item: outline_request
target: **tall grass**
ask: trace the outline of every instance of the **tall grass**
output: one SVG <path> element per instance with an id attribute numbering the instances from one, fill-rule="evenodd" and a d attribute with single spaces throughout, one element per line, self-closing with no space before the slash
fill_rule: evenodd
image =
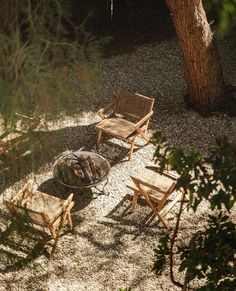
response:
<path id="1" fill-rule="evenodd" d="M 71 20 L 72 9 L 70 0 L 49 0 L 45 1 L 27 0 L 0 0 L 0 124 L 6 128 L 14 125 L 14 112 L 39 117 L 43 116 L 45 120 L 57 117 L 61 112 L 70 113 L 77 112 L 91 106 L 90 102 L 102 95 L 102 81 L 100 77 L 99 61 L 101 50 L 101 42 L 89 33 L 84 31 L 84 25 L 87 19 L 79 25 L 75 25 Z M 31 153 L 30 164 L 34 170 L 37 164 L 45 153 L 42 149 L 39 158 L 36 153 Z M 35 140 L 42 141 L 31 133 L 27 147 L 32 152 Z M 16 173 L 22 172 L 22 158 L 18 158 L 12 162 L 17 168 Z M 45 147 L 45 138 L 39 148 Z M 46 146 L 48 152 L 53 147 Z M 15 152 L 21 156 L 17 147 Z"/>
<path id="2" fill-rule="evenodd" d="M 96 97 L 95 90 L 100 88 L 96 85 L 102 83 L 96 78 L 100 75 L 98 71 L 98 62 L 100 55 L 100 42 L 83 30 L 83 23 L 78 26 L 74 25 L 71 21 L 71 1 L 67 0 L 60 0 L 38 1 L 29 0 L 25 1 L 15 0 L 6 1 L 2 0 L 0 2 L 0 92 L 1 100 L 0 111 L 2 115 L 9 117 L 14 111 L 27 112 L 38 114 L 47 112 L 56 113 L 70 108 L 67 105 L 73 104 L 76 99 L 80 99 L 79 103 L 81 107 L 86 101 L 86 97 Z M 83 93 L 83 99 L 80 98 Z"/>

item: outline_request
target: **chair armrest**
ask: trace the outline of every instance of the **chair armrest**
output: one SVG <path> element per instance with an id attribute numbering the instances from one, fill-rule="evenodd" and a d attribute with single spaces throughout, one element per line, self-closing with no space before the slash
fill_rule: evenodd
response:
<path id="1" fill-rule="evenodd" d="M 62 209 L 63 211 L 67 211 L 66 210 L 69 206 L 69 209 L 71 205 L 72 206 L 71 209 L 73 207 L 74 203 L 72 200 L 74 195 L 75 194 L 71 193 L 68 198 L 67 198 L 63 204 Z"/>
<path id="2" fill-rule="evenodd" d="M 143 123 L 149 119 L 153 114 L 153 111 L 150 112 L 140 120 L 136 123 L 135 122 L 134 126 L 136 129 L 141 127 Z"/>
<path id="3" fill-rule="evenodd" d="M 113 100 L 113 101 L 109 103 L 103 108 L 102 108 L 98 111 L 95 113 L 102 119 L 108 118 L 104 115 L 109 111 L 111 110 L 113 111 L 114 106 L 116 102 L 116 100 Z"/>

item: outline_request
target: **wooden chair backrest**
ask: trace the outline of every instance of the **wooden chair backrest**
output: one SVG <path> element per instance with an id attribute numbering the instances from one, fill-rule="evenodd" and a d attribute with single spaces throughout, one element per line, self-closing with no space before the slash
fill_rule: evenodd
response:
<path id="1" fill-rule="evenodd" d="M 117 101 L 114 110 L 115 113 L 122 114 L 122 115 L 130 117 L 135 118 L 138 120 L 142 118 L 152 111 L 154 103 L 154 99 L 141 95 L 137 93 L 133 93 L 123 90 L 119 90 L 117 93 Z"/>

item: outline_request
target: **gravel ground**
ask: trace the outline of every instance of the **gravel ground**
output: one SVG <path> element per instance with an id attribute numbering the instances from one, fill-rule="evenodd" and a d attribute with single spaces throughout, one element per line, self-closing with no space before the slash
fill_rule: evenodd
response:
<path id="1" fill-rule="evenodd" d="M 73 219 L 75 226 L 74 233 L 66 233 L 60 238 L 58 248 L 52 261 L 48 261 L 41 251 L 37 252 L 33 259 L 27 255 L 35 246 L 30 243 L 26 235 L 18 240 L 18 248 L 14 248 L 10 238 L 6 244 L 0 243 L 0 290 L 84 290 L 93 291 L 105 290 L 109 291 L 131 286 L 134 291 L 177 290 L 170 282 L 167 271 L 161 276 L 157 278 L 152 270 L 154 257 L 153 249 L 157 245 L 159 235 L 166 231 L 156 219 L 150 220 L 150 210 L 142 203 L 138 204 L 134 213 L 130 213 L 129 209 L 131 194 L 126 187 L 130 175 L 139 172 L 144 166 L 153 164 L 152 160 L 154 149 L 152 145 L 143 146 L 134 152 L 132 161 L 128 162 L 126 157 L 127 151 L 127 145 L 115 139 L 105 139 L 99 153 L 109 160 L 112 166 L 108 185 L 106 187 L 106 195 L 101 193 L 101 186 L 95 189 L 75 193 L 75 206 L 73 210 Z M 205 153 L 217 135 L 229 135 L 234 141 L 236 137 L 236 119 L 224 113 L 213 113 L 210 117 L 205 118 L 186 108 L 183 101 L 183 96 L 186 91 L 186 87 L 180 52 L 175 38 L 138 47 L 131 52 L 102 59 L 102 66 L 105 94 L 108 101 L 119 87 L 155 98 L 155 113 L 150 124 L 150 132 L 161 130 L 171 143 L 175 146 L 180 146 L 186 149 L 197 148 Z M 57 155 L 83 147 L 87 150 L 95 151 L 95 134 L 94 123 L 99 121 L 92 111 L 70 117 L 66 116 L 56 122 L 49 124 L 50 133 L 56 143 L 60 145 Z M 68 193 L 56 184 L 52 177 L 52 161 L 39 167 L 36 174 L 30 173 L 10 187 L 2 189 L 4 195 L 10 195 L 20 188 L 26 180 L 34 175 L 39 188 L 46 192 L 65 197 Z M 236 85 L 236 50 L 232 40 L 222 40 L 220 44 L 220 51 L 226 82 Z M 204 218 L 207 210 L 206 205 L 202 204 L 195 215 L 185 209 L 184 214 L 184 221 L 181 225 L 179 243 L 183 243 L 190 238 L 191 233 L 197 224 L 201 228 L 204 224 Z M 176 205 L 172 211 L 166 216 L 171 229 L 174 225 L 179 205 Z M 2 210 L 0 222 L 2 230 L 6 225 L 6 218 Z M 14 234 L 13 240 L 17 240 L 17 234 Z M 181 280 L 181 274 L 176 276 Z M 21 245 L 23 250 L 18 250 Z"/>

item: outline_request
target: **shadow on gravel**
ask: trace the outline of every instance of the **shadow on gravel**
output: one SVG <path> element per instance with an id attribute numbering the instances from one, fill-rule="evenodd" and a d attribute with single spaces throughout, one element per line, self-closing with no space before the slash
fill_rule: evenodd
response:
<path id="1" fill-rule="evenodd" d="M 145 199 L 139 199 L 135 209 L 133 213 L 131 210 L 131 205 L 132 195 L 128 194 L 126 194 L 123 198 L 109 213 L 106 217 L 110 218 L 116 221 L 117 221 L 123 225 L 130 225 L 135 226 L 141 229 L 146 228 L 152 228 L 157 226 L 161 228 L 162 228 L 162 226 L 157 218 L 153 213 L 153 211 L 149 208 L 144 200 Z"/>
<path id="2" fill-rule="evenodd" d="M 54 241 L 51 235 L 38 227 L 34 227 L 28 223 L 23 223 L 17 219 L 13 219 L 6 215 L 5 212 L 0 212 L 0 274 L 4 274 L 17 271 L 22 270 L 27 267 L 34 267 L 34 263 L 38 264 L 34 261 L 38 258 L 43 256 L 45 260 L 49 259 L 52 250 L 54 246 Z M 78 226 L 81 222 L 81 218 L 76 214 L 74 218 L 72 213 L 72 218 L 74 227 Z M 60 237 L 65 236 L 69 233 L 74 232 L 65 227 L 64 227 Z M 64 249 L 60 248 L 56 250 L 61 253 Z"/>
<path id="3" fill-rule="evenodd" d="M 92 125 L 84 126 L 66 127 L 61 129 L 49 131 L 35 131 L 28 134 L 28 138 L 22 147 L 17 149 L 18 150 L 12 153 L 13 158 L 5 157 L 1 157 L 0 164 L 1 180 L 1 184 L 0 188 L 1 192 L 10 185 L 23 178 L 30 173 L 36 173 L 42 167 L 49 163 L 53 163 L 57 156 L 66 151 L 78 150 L 79 148 L 84 147 L 88 150 L 92 147 L 95 142 L 95 131 L 93 123 Z"/>
<path id="4" fill-rule="evenodd" d="M 123 224 L 119 219 L 115 221 L 101 221 L 94 225 L 92 229 L 85 231 L 79 232 L 79 236 L 84 238 L 91 244 L 97 248 L 101 251 L 108 252 L 106 251 L 111 251 L 112 253 L 121 251 L 124 247 L 124 239 L 132 241 L 136 240 L 140 240 L 142 238 L 150 238 L 157 237 L 165 231 L 167 230 L 163 228 L 155 225 L 151 227 L 146 225 L 145 226 L 134 223 L 127 224 L 127 223 Z"/>
<path id="5" fill-rule="evenodd" d="M 28 265 L 32 263 L 34 260 L 43 255 L 48 255 L 47 249 L 45 247 L 51 239 L 51 237 L 45 233 L 28 225 L 22 225 L 18 223 L 12 222 L 1 232 L 0 241 L 0 273 L 4 274 L 9 272 L 13 272 L 24 268 Z"/>
<path id="6" fill-rule="evenodd" d="M 36 173 L 43 167 L 51 164 L 51 168 L 53 171 L 53 164 L 56 158 L 67 151 L 74 151 L 83 148 L 84 150 L 97 152 L 104 156 L 111 164 L 113 166 L 125 159 L 127 160 L 127 156 L 129 149 L 118 144 L 114 144 L 109 136 L 105 135 L 102 140 L 101 148 L 98 152 L 95 147 L 96 133 L 94 124 L 89 124 L 91 125 L 67 127 L 56 130 L 48 131 L 36 131 L 29 134 L 23 146 L 17 149 L 17 151 L 12 153 L 13 158 L 3 157 L 0 161 L 0 193 L 8 187 L 31 173 Z"/>
<path id="7" fill-rule="evenodd" d="M 113 137 L 105 136 L 102 141 L 101 146 L 98 152 L 100 154 L 108 160 L 111 166 L 113 166 L 120 163 L 129 162 L 128 157 L 129 152 L 130 148 L 130 144 L 129 144 L 125 142 L 121 142 L 119 139 L 120 145 Z M 147 143 L 143 143 L 141 144 L 135 145 L 135 147 L 133 153 L 134 153 L 139 150 L 143 147 L 147 145 Z"/>
<path id="8" fill-rule="evenodd" d="M 111 250 L 112 252 L 122 250 L 124 246 L 124 239 L 133 241 L 138 240 L 143 237 L 157 237 L 166 230 L 159 222 L 147 206 L 143 203 L 138 204 L 133 214 L 130 210 L 130 205 L 131 195 L 127 194 L 115 207 L 106 217 L 110 220 L 96 222 L 91 229 L 84 231 L 80 232 L 79 235 L 84 238 L 93 245 L 101 251 L 105 252 Z"/>

